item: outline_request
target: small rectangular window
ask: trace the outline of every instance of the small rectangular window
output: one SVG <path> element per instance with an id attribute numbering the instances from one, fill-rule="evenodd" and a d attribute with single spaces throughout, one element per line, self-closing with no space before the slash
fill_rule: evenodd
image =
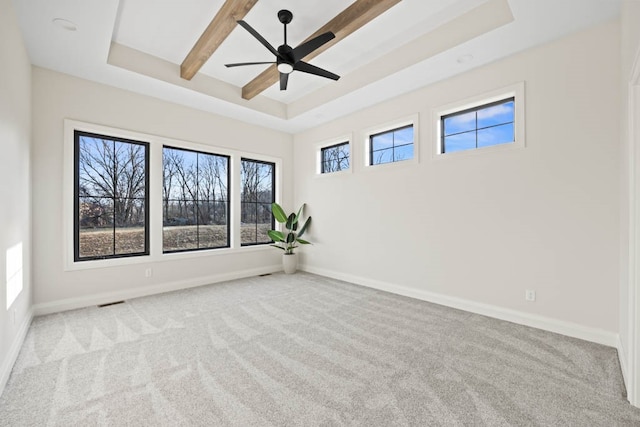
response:
<path id="1" fill-rule="evenodd" d="M 442 153 L 449 153 L 511 143 L 515 142 L 515 97 L 501 100 L 441 116 L 441 140 Z"/>
<path id="2" fill-rule="evenodd" d="M 413 159 L 414 155 L 414 132 L 413 125 L 409 125 L 375 134 L 369 135 L 369 165 L 373 165 L 396 162 Z"/>
<path id="3" fill-rule="evenodd" d="M 242 158 L 241 163 L 240 189 L 241 207 L 241 246 L 268 244 L 272 242 L 267 233 L 269 229 L 274 229 L 275 225 L 271 210 L 271 205 L 275 200 L 275 163 L 261 161 Z"/>
<path id="4" fill-rule="evenodd" d="M 229 157 L 227 156 L 164 146 L 163 151 L 163 253 L 188 251 L 229 247 L 229 216 L 230 210 L 228 185 L 229 179 Z"/>
<path id="5" fill-rule="evenodd" d="M 148 209 L 149 165 L 149 143 L 84 132 L 75 130 L 74 135 L 74 156 L 75 160 L 74 187 L 74 261 L 80 261 L 149 255 Z"/>
<path id="6" fill-rule="evenodd" d="M 345 142 L 321 148 L 321 173 L 330 173 L 349 169 L 350 149 L 349 142 Z"/>

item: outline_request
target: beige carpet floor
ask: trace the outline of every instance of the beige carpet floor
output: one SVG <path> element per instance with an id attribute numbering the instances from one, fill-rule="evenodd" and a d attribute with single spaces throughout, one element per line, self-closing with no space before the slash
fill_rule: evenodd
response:
<path id="1" fill-rule="evenodd" d="M 5 426 L 386 426 L 640 426 L 640 411 L 626 403 L 616 349 L 309 274 L 288 275 L 278 274 L 229 282 L 131 300 L 108 307 L 75 310 L 34 319 L 7 386 L 0 400 L 0 425 Z"/>

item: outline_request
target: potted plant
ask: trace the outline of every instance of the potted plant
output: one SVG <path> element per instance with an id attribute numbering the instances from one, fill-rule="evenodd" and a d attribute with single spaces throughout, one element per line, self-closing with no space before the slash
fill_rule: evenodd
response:
<path id="1" fill-rule="evenodd" d="M 272 203 L 272 213 L 274 217 L 279 223 L 284 224 L 285 232 L 274 230 L 269 230 L 268 235 L 274 242 L 273 246 L 284 251 L 283 256 L 283 267 L 286 274 L 290 274 L 295 273 L 297 266 L 297 254 L 293 251 L 300 244 L 311 244 L 307 240 L 301 239 L 311 222 L 311 217 L 308 217 L 304 223 L 298 230 L 298 226 L 301 222 L 301 216 L 305 204 L 301 206 L 297 213 L 286 214 L 280 205 L 276 203 Z"/>

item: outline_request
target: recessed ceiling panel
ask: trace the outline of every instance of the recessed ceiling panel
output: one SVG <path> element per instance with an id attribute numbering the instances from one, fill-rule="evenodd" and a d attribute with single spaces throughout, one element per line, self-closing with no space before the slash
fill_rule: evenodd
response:
<path id="1" fill-rule="evenodd" d="M 179 78 L 179 66 L 223 4 L 222 0 L 13 0 L 26 48 L 34 65 L 206 111 L 289 132 L 298 132 L 396 96 L 587 28 L 619 17 L 621 0 L 403 0 L 309 62 L 343 76 L 338 82 L 296 72 L 290 77 L 288 90 L 282 93 L 276 84 L 249 101 L 242 99 L 240 89 L 261 72 L 263 67 L 224 68 L 224 63 L 271 60 L 270 52 L 241 27 L 236 27 L 191 82 Z M 351 4 L 354 0 L 260 0 L 244 18 L 276 47 L 283 42 L 282 26 L 276 15 L 278 10 L 288 8 L 295 15 L 288 28 L 289 44 L 295 46 Z M 486 16 L 477 18 L 485 21 L 485 32 L 475 32 L 470 40 L 433 40 L 443 37 L 455 38 L 460 32 L 448 33 L 442 30 L 449 23 L 478 7 L 501 1 L 510 11 L 514 20 L 492 27 L 488 24 L 495 20 Z M 72 21 L 77 27 L 77 31 L 68 31 L 52 23 L 57 18 Z M 466 54 L 474 59 L 463 63 L 457 61 Z M 420 43 L 419 49 L 406 49 L 410 43 Z M 427 40 L 424 35 L 435 35 Z"/>

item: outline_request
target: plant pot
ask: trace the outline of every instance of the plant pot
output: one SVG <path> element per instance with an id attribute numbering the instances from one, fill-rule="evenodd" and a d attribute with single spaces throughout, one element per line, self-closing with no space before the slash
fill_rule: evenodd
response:
<path id="1" fill-rule="evenodd" d="M 283 254 L 283 268 L 285 273 L 288 274 L 292 274 L 296 272 L 297 266 L 297 255 L 298 254 L 295 253 L 291 254 Z"/>

